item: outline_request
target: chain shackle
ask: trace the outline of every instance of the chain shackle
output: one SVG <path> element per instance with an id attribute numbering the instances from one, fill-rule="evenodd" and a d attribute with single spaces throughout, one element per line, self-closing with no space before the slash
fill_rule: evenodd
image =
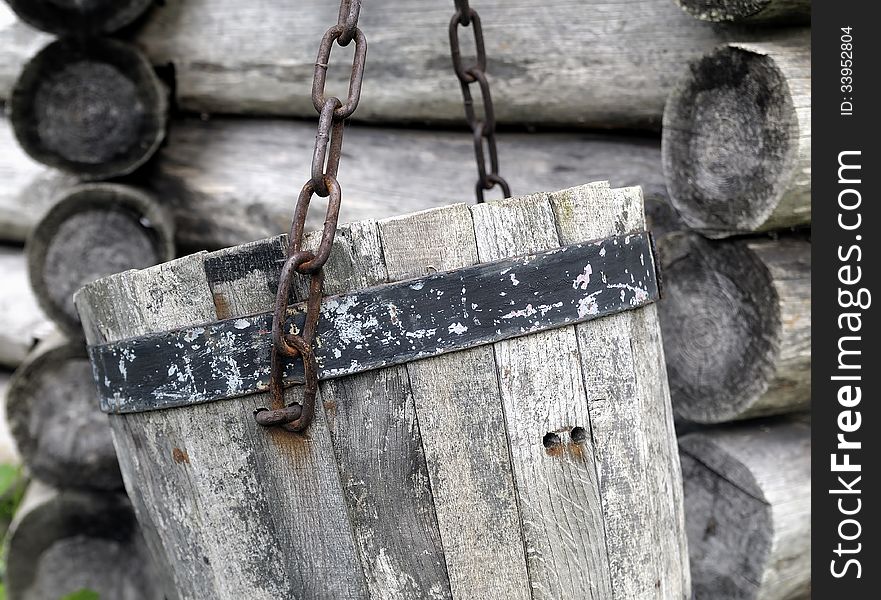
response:
<path id="1" fill-rule="evenodd" d="M 506 198 L 511 196 L 510 188 L 499 172 L 499 165 L 495 133 L 496 125 L 493 101 L 488 80 L 486 75 L 487 63 L 483 30 L 480 18 L 476 11 L 470 8 L 468 0 L 455 0 L 456 12 L 450 20 L 449 35 L 453 68 L 461 85 L 466 120 L 473 134 L 478 176 L 476 187 L 476 198 L 478 203 L 484 202 L 484 191 L 499 185 Z M 472 26 L 476 52 L 475 62 L 469 66 L 464 65 L 462 58 L 458 28 Z M 475 82 L 478 86 L 481 94 L 482 118 L 478 118 L 471 87 Z M 489 165 L 487 169 L 486 153 L 489 153 Z M 483 152 L 485 144 L 488 152 Z"/>

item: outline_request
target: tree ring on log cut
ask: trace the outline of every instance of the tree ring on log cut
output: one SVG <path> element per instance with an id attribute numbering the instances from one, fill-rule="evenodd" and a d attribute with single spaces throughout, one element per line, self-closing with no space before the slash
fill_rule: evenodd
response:
<path id="1" fill-rule="evenodd" d="M 798 146 L 798 121 L 787 79 L 771 57 L 739 47 L 725 46 L 691 63 L 689 77 L 669 96 L 664 115 L 662 159 L 672 203 L 688 225 L 703 232 L 756 230 L 767 220 L 785 193 L 797 160 Z"/>
<path id="2" fill-rule="evenodd" d="M 104 179 L 129 174 L 145 163 L 157 150 L 165 136 L 168 107 L 168 92 L 145 57 L 135 47 L 115 40 L 97 38 L 85 40 L 63 39 L 49 44 L 25 65 L 13 89 L 10 102 L 10 117 L 18 142 L 32 158 L 49 166 L 75 173 L 85 179 Z"/>
<path id="3" fill-rule="evenodd" d="M 661 241 L 660 248 L 665 276 L 665 297 L 659 304 L 660 320 L 674 411 L 683 418 L 700 423 L 715 423 L 738 418 L 767 388 L 773 376 L 782 333 L 782 326 L 777 295 L 769 269 L 745 246 L 730 242 L 710 242 L 696 235 L 674 234 Z"/>
<path id="4" fill-rule="evenodd" d="M 154 0 L 6 0 L 13 11 L 25 22 L 41 30 L 60 35 L 91 35 L 114 32 L 132 23 L 149 8 Z"/>
<path id="5" fill-rule="evenodd" d="M 788 25 L 810 23 L 810 0 L 677 0 L 678 4 L 689 14 L 698 19 L 711 22 L 782 22 Z"/>
<path id="6" fill-rule="evenodd" d="M 26 249 L 31 285 L 41 307 L 72 339 L 83 338 L 79 317 L 73 302 L 73 294 L 84 285 L 108 275 L 131 269 L 144 268 L 174 259 L 174 227 L 170 216 L 152 197 L 132 187 L 116 184 L 85 184 L 70 190 L 39 222 L 29 238 Z"/>
<path id="7" fill-rule="evenodd" d="M 121 489 L 123 484 L 107 419 L 98 406 L 92 372 L 85 346 L 80 342 L 68 342 L 59 336 L 43 342 L 13 376 L 7 394 L 7 417 L 12 435 L 21 454 L 33 475 L 51 485 L 67 488 L 87 488 L 105 490 Z"/>

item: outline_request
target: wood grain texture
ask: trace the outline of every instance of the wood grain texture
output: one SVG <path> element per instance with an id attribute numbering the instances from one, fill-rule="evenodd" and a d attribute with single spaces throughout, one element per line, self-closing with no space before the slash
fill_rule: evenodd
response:
<path id="1" fill-rule="evenodd" d="M 166 145 L 151 164 L 132 181 L 158 198 L 174 215 L 179 247 L 192 250 L 221 248 L 275 235 L 288 229 L 300 179 L 306 179 L 314 144 L 315 124 L 279 120 L 218 118 L 209 120 L 183 119 L 174 123 Z M 343 191 L 342 222 L 384 218 L 447 204 L 456 200 L 472 202 L 475 173 L 471 137 L 461 132 L 406 130 L 351 126 L 346 133 L 346 155 L 339 178 Z M 590 179 L 610 179 L 614 185 L 643 185 L 647 196 L 664 209 L 667 195 L 660 157 L 660 144 L 657 138 L 587 134 L 499 134 L 502 168 L 516 194 L 576 185 Z M 0 174 L 8 183 L 0 188 L 0 239 L 22 240 L 58 194 L 74 183 L 71 177 L 35 164 L 17 145 L 5 120 L 0 119 Z M 323 217 L 318 209 L 308 216 L 308 229 L 320 229 Z"/>
<path id="2" fill-rule="evenodd" d="M 84 344 L 69 341 L 56 332 L 42 341 L 15 372 L 6 395 L 6 415 L 11 432 L 25 464 L 34 475 L 48 484 L 64 488 L 89 488 L 103 490 L 120 489 L 122 484 L 107 417 L 98 407 L 92 372 Z"/>
<path id="3" fill-rule="evenodd" d="M 151 562 L 130 504 L 124 494 L 58 490 L 38 481 L 32 481 L 9 531 L 4 582 L 9 600 L 44 600 L 48 598 L 61 598 L 83 589 L 93 590 L 103 598 L 125 600 L 160 600 L 164 597 L 157 583 L 161 574 Z"/>
<path id="4" fill-rule="evenodd" d="M 736 43 L 721 47 L 692 62 L 682 81 L 670 95 L 664 115 L 662 157 L 672 202 L 687 225 L 711 237 L 723 237 L 735 234 L 807 225 L 811 219 L 811 83 L 809 30 L 798 29 L 768 34 L 768 39 L 759 43 Z"/>
<path id="5" fill-rule="evenodd" d="M 489 72 L 498 119 L 504 123 L 562 124 L 589 127 L 659 128 L 665 99 L 681 72 L 681 65 L 724 41 L 748 39 L 750 32 L 729 28 L 719 29 L 685 15 L 671 0 L 625 0 L 614 4 L 593 0 L 575 5 L 565 0 L 548 1 L 538 13 L 532 1 L 487 0 L 477 6 L 484 24 Z M 325 30 L 337 22 L 337 7 L 321 0 L 309 0 L 293 5 L 282 0 L 264 0 L 243 6 L 234 0 L 170 0 L 153 10 L 144 26 L 132 37 L 156 65 L 175 64 L 178 105 L 187 112 L 270 114 L 315 118 L 310 93 L 317 45 Z M 355 118 L 377 122 L 405 121 L 464 124 L 461 93 L 449 59 L 448 25 L 454 10 L 448 4 L 425 0 L 383 0 L 365 6 L 359 22 L 368 39 L 369 49 L 364 92 Z M 10 25 L 0 33 L 0 82 L 21 65 L 21 49 L 8 47 L 7 39 L 30 43 L 19 25 Z M 347 86 L 350 50 L 335 49 L 327 89 L 341 98 Z M 9 97 L 2 87 L 0 98 Z"/>
<path id="6" fill-rule="evenodd" d="M 690 580 L 683 521 L 681 479 L 666 371 L 656 305 L 575 326 L 590 420 L 589 432 L 596 458 L 614 598 L 690 598 Z M 608 185 L 596 185 L 550 195 L 561 243 L 615 233 L 639 231 L 646 226 L 642 194 L 639 188 L 610 189 Z"/>
<path id="7" fill-rule="evenodd" d="M 448 572 L 452 597 L 458 599 L 531 598 L 502 408 L 492 348 L 482 347 L 407 364 L 405 368 L 412 390 Z M 391 281 L 470 266 L 479 262 L 471 213 L 465 205 L 457 204 L 381 221 L 379 225 L 387 270 Z"/>
<path id="8" fill-rule="evenodd" d="M 50 166 L 71 172 L 87 179 L 104 179 L 129 174 L 145 163 L 158 148 L 164 138 L 169 101 L 168 92 L 145 57 L 133 46 L 107 38 L 71 38 L 58 39 L 45 47 L 24 65 L 8 99 L 9 115 L 17 139 L 25 151 L 36 160 Z"/>
<path id="9" fill-rule="evenodd" d="M 151 6 L 153 0 L 96 0 L 68 2 L 53 0 L 7 0 L 8 4 L 22 20 L 41 30 L 60 35 L 72 34 L 77 35 L 93 35 L 113 32 L 133 22 Z"/>
<path id="10" fill-rule="evenodd" d="M 133 187 L 119 184 L 100 183 L 79 185 L 66 191 L 41 219 L 29 237 L 26 249 L 29 279 L 34 293 L 43 311 L 72 339 L 82 339 L 83 333 L 73 302 L 73 294 L 82 286 L 102 277 L 130 269 L 140 269 L 170 260 L 174 257 L 174 225 L 170 215 L 153 197 Z"/>
<path id="11" fill-rule="evenodd" d="M 50 333 L 54 328 L 51 322 L 39 306 L 30 286 L 27 272 L 25 255 L 20 248 L 10 247 L 0 247 L 0 273 L 4 284 L 0 288 L 0 365 L 9 368 L 15 368 L 22 362 L 38 341 Z"/>
<path id="12" fill-rule="evenodd" d="M 754 23 L 784 25 L 810 25 L 811 7 L 811 0 L 675 0 L 679 5 L 688 13 L 696 18 L 707 21 L 725 23 Z"/>
<path id="13" fill-rule="evenodd" d="M 314 422 L 305 436 L 294 436 L 282 431 L 266 431 L 255 423 L 252 412 L 269 401 L 265 394 L 203 405 L 196 410 L 172 410 L 126 416 L 111 420 L 126 485 L 155 552 L 164 558 L 180 598 L 275 598 L 293 595 L 314 598 L 365 598 L 364 586 L 324 411 L 319 403 Z M 208 253 L 200 253 L 149 269 L 107 278 L 82 290 L 77 300 L 90 342 L 128 337 L 218 318 L 214 298 L 204 265 Z M 224 305 L 254 309 L 242 300 L 228 300 Z M 264 289 L 263 302 L 274 300 L 275 290 Z M 300 388 L 290 388 L 285 396 L 295 402 Z M 260 296 L 249 290 L 248 302 L 258 303 Z"/>
<path id="14" fill-rule="evenodd" d="M 663 270 L 666 275 L 665 297 L 659 304 L 674 409 L 680 417 L 700 423 L 713 423 L 806 410 L 810 406 L 811 326 L 811 245 L 800 236 L 774 240 L 761 238 L 712 242 L 691 234 L 675 234 L 659 242 Z"/>
<path id="15" fill-rule="evenodd" d="M 689 434 L 679 439 L 684 482 L 687 532 L 696 599 L 734 598 L 743 599 L 782 600 L 809 597 L 811 584 L 810 546 L 811 524 L 810 425 L 804 422 L 759 422 Z"/>

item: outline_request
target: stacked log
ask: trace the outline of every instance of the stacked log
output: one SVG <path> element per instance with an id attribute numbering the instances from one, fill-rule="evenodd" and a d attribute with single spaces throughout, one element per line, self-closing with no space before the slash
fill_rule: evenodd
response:
<path id="1" fill-rule="evenodd" d="M 39 340 L 52 331 L 53 325 L 40 308 L 29 284 L 25 257 L 21 249 L 13 247 L 0 247 L 0 271 L 3 275 L 3 284 L 0 288 L 0 368 L 15 368 L 20 365 Z"/>
<path id="2" fill-rule="evenodd" d="M 778 40 L 752 44 L 730 44 L 714 51 L 691 64 L 689 73 L 671 94 L 664 114 L 662 158 L 671 199 L 686 225 L 710 237 L 772 230 L 809 224 L 811 215 L 810 32 L 799 31 L 781 36 Z"/>
<path id="3" fill-rule="evenodd" d="M 810 0 L 675 0 L 689 14 L 699 19 L 712 22 L 727 23 L 736 23 L 781 24 L 790 25 L 794 24 L 805 25 L 810 24 L 811 6 Z"/>
<path id="4" fill-rule="evenodd" d="M 60 2 L 56 0 L 7 0 L 8 4 L 23 21 L 38 29 L 60 35 L 72 34 L 91 35 L 114 32 L 132 23 L 149 8 L 153 0 L 91 0 L 87 2 Z"/>
<path id="5" fill-rule="evenodd" d="M 128 500 L 123 494 L 101 494 L 68 490 L 61 491 L 35 481 L 30 487 L 10 528 L 5 575 L 6 593 L 10 599 L 35 600 L 62 598 L 82 590 L 94 592 L 100 598 L 127 600 L 163 600 L 161 574 L 153 565 Z"/>

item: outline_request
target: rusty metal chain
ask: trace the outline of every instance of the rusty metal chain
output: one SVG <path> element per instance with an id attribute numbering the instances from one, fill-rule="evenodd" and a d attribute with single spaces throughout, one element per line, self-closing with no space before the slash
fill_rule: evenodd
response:
<path id="1" fill-rule="evenodd" d="M 312 103 L 320 115 L 311 169 L 311 176 L 300 192 L 290 230 L 287 257 L 281 271 L 273 318 L 271 366 L 269 386 L 272 407 L 258 409 L 255 413 L 255 420 L 262 426 L 278 426 L 293 432 L 303 431 L 312 420 L 318 387 L 317 369 L 313 347 L 319 317 L 324 275 L 323 268 L 328 259 L 336 232 L 341 202 L 341 190 L 337 177 L 342 148 L 345 120 L 353 114 L 359 103 L 367 49 L 366 38 L 358 26 L 361 0 L 341 0 L 338 24 L 327 30 L 321 41 L 315 66 L 312 90 Z M 325 86 L 331 51 L 335 42 L 342 46 L 348 45 L 354 39 L 355 51 L 346 103 L 334 96 L 325 97 Z M 309 276 L 310 282 L 303 329 L 295 333 L 287 332 L 287 309 L 296 274 Z M 314 195 L 329 197 L 322 237 L 315 251 L 303 250 L 303 243 L 306 215 Z M 305 381 L 303 403 L 285 406 L 283 380 L 285 362 L 302 357 Z"/>
<path id="2" fill-rule="evenodd" d="M 449 26 L 449 35 L 453 67 L 462 89 L 466 118 L 474 137 L 474 145 L 478 171 L 478 180 L 476 186 L 476 195 L 478 204 L 484 201 L 484 191 L 499 185 L 506 198 L 511 196 L 509 185 L 500 175 L 495 133 L 496 127 L 494 109 L 489 83 L 486 76 L 487 63 L 483 33 L 480 18 L 476 11 L 469 6 L 468 0 L 454 0 L 456 9 Z M 463 64 L 459 39 L 459 26 L 472 28 L 476 47 L 476 61 L 467 67 Z M 470 86 L 476 82 L 481 92 L 483 111 L 483 119 L 478 119 Z M 489 168 L 487 169 L 487 152 L 489 156 Z"/>

